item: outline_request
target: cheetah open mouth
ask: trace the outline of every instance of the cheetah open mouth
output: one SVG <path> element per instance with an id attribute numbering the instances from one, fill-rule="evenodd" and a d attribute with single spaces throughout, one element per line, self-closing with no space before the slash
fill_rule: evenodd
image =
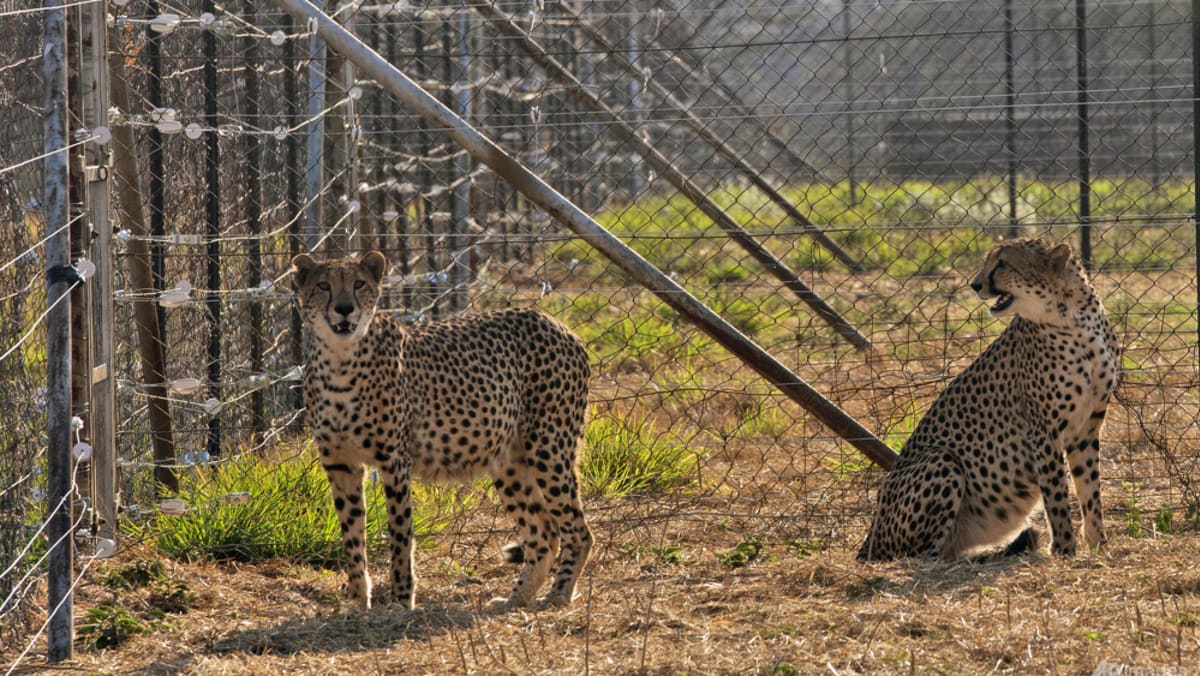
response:
<path id="1" fill-rule="evenodd" d="M 350 321 L 344 320 L 331 326 L 334 333 L 338 335 L 351 335 L 353 332 L 353 327 Z"/>
<path id="2" fill-rule="evenodd" d="M 1001 312 L 1009 307 L 1014 301 L 1014 296 L 1011 294 L 1001 292 L 997 297 L 997 302 L 989 309 L 993 313 Z"/>

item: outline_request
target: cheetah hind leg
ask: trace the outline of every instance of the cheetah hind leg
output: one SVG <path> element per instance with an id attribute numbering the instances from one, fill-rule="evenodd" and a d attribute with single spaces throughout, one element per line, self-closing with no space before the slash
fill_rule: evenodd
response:
<path id="1" fill-rule="evenodd" d="M 555 578 L 551 589 L 544 601 L 547 606 L 565 606 L 572 602 L 577 582 L 589 557 L 593 539 L 591 531 L 585 519 L 579 488 L 579 478 L 572 467 L 562 479 L 561 485 L 552 484 L 546 494 L 550 509 L 550 516 L 562 538 L 562 547 L 559 553 Z"/>
<path id="2" fill-rule="evenodd" d="M 959 556 L 956 544 L 962 503 L 964 482 L 960 465 L 952 453 L 947 451 L 929 451 L 914 461 L 894 467 L 885 478 L 880 491 L 876 515 L 857 557 L 859 561 L 885 561 L 909 557 L 925 557 L 952 560 Z"/>
<path id="3" fill-rule="evenodd" d="M 580 501 L 577 495 L 569 501 L 570 507 L 561 510 L 562 516 L 552 517 L 557 520 L 566 522 L 565 527 L 559 527 L 560 534 L 565 530 L 566 536 L 562 538 L 562 547 L 559 551 L 558 568 L 551 590 L 543 600 L 543 604 L 548 607 L 560 607 L 569 605 L 574 598 L 574 591 L 583 568 L 589 557 L 593 539 L 590 528 L 584 518 Z M 520 543 L 511 543 L 502 549 L 506 562 L 516 564 L 525 563 L 525 547 Z M 492 603 L 508 605 L 509 599 L 495 599 Z M 555 512 L 559 507 L 551 507 L 551 512 Z"/>
<path id="4" fill-rule="evenodd" d="M 529 606 L 534 602 L 538 591 L 549 576 L 554 553 L 558 546 L 558 535 L 549 519 L 541 491 L 529 466 L 518 460 L 493 481 L 494 487 L 506 511 L 516 520 L 519 531 L 520 541 L 506 546 L 503 551 L 508 562 L 523 564 L 523 569 L 509 597 L 496 598 L 489 602 L 489 608 L 497 610 Z"/>

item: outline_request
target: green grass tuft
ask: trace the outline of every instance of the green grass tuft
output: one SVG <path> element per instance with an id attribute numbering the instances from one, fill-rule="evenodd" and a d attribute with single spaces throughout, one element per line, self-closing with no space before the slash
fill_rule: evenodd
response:
<path id="1" fill-rule="evenodd" d="M 210 468 L 199 468 L 180 476 L 180 491 L 172 497 L 182 500 L 190 509 L 183 515 L 162 515 L 147 523 L 126 525 L 139 537 L 152 537 L 163 554 L 185 561 L 200 559 L 251 561 L 283 558 L 320 566 L 336 566 L 342 559 L 340 526 L 332 505 L 328 481 L 318 463 L 307 456 L 276 461 L 245 455 Z M 462 488 L 433 487 L 414 483 L 414 530 L 418 538 L 441 530 L 460 513 L 477 502 L 477 498 L 461 499 Z M 367 508 L 367 542 L 380 549 L 386 540 L 387 527 L 385 499 L 379 482 L 368 478 L 365 493 Z M 250 495 L 244 502 L 231 496 Z"/>
<path id="2" fill-rule="evenodd" d="M 624 418 L 606 416 L 594 416 L 584 432 L 585 449 L 582 455 L 581 472 L 585 493 L 596 496 L 620 497 L 639 492 L 664 491 L 685 486 L 697 481 L 699 458 L 688 446 L 687 440 L 682 440 L 670 432 L 655 429 L 647 418 L 635 415 Z"/>

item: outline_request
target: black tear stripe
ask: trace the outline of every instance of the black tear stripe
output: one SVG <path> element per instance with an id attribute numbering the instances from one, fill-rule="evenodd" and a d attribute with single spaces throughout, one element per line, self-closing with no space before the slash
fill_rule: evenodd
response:
<path id="1" fill-rule="evenodd" d="M 352 470 L 349 466 L 345 464 L 338 463 L 336 464 L 331 464 L 323 465 L 325 471 L 330 472 L 334 471 L 348 473 L 352 472 Z"/>

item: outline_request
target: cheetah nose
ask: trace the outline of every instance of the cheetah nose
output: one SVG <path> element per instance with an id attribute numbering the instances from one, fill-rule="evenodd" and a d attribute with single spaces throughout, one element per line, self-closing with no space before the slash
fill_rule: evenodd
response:
<path id="1" fill-rule="evenodd" d="M 349 316 L 354 310 L 354 306 L 350 304 L 339 304 L 334 306 L 334 311 L 340 314 L 345 317 L 349 317 Z"/>
<path id="2" fill-rule="evenodd" d="M 982 283 L 978 281 L 971 281 L 970 286 L 974 291 L 978 293 L 982 288 Z"/>

